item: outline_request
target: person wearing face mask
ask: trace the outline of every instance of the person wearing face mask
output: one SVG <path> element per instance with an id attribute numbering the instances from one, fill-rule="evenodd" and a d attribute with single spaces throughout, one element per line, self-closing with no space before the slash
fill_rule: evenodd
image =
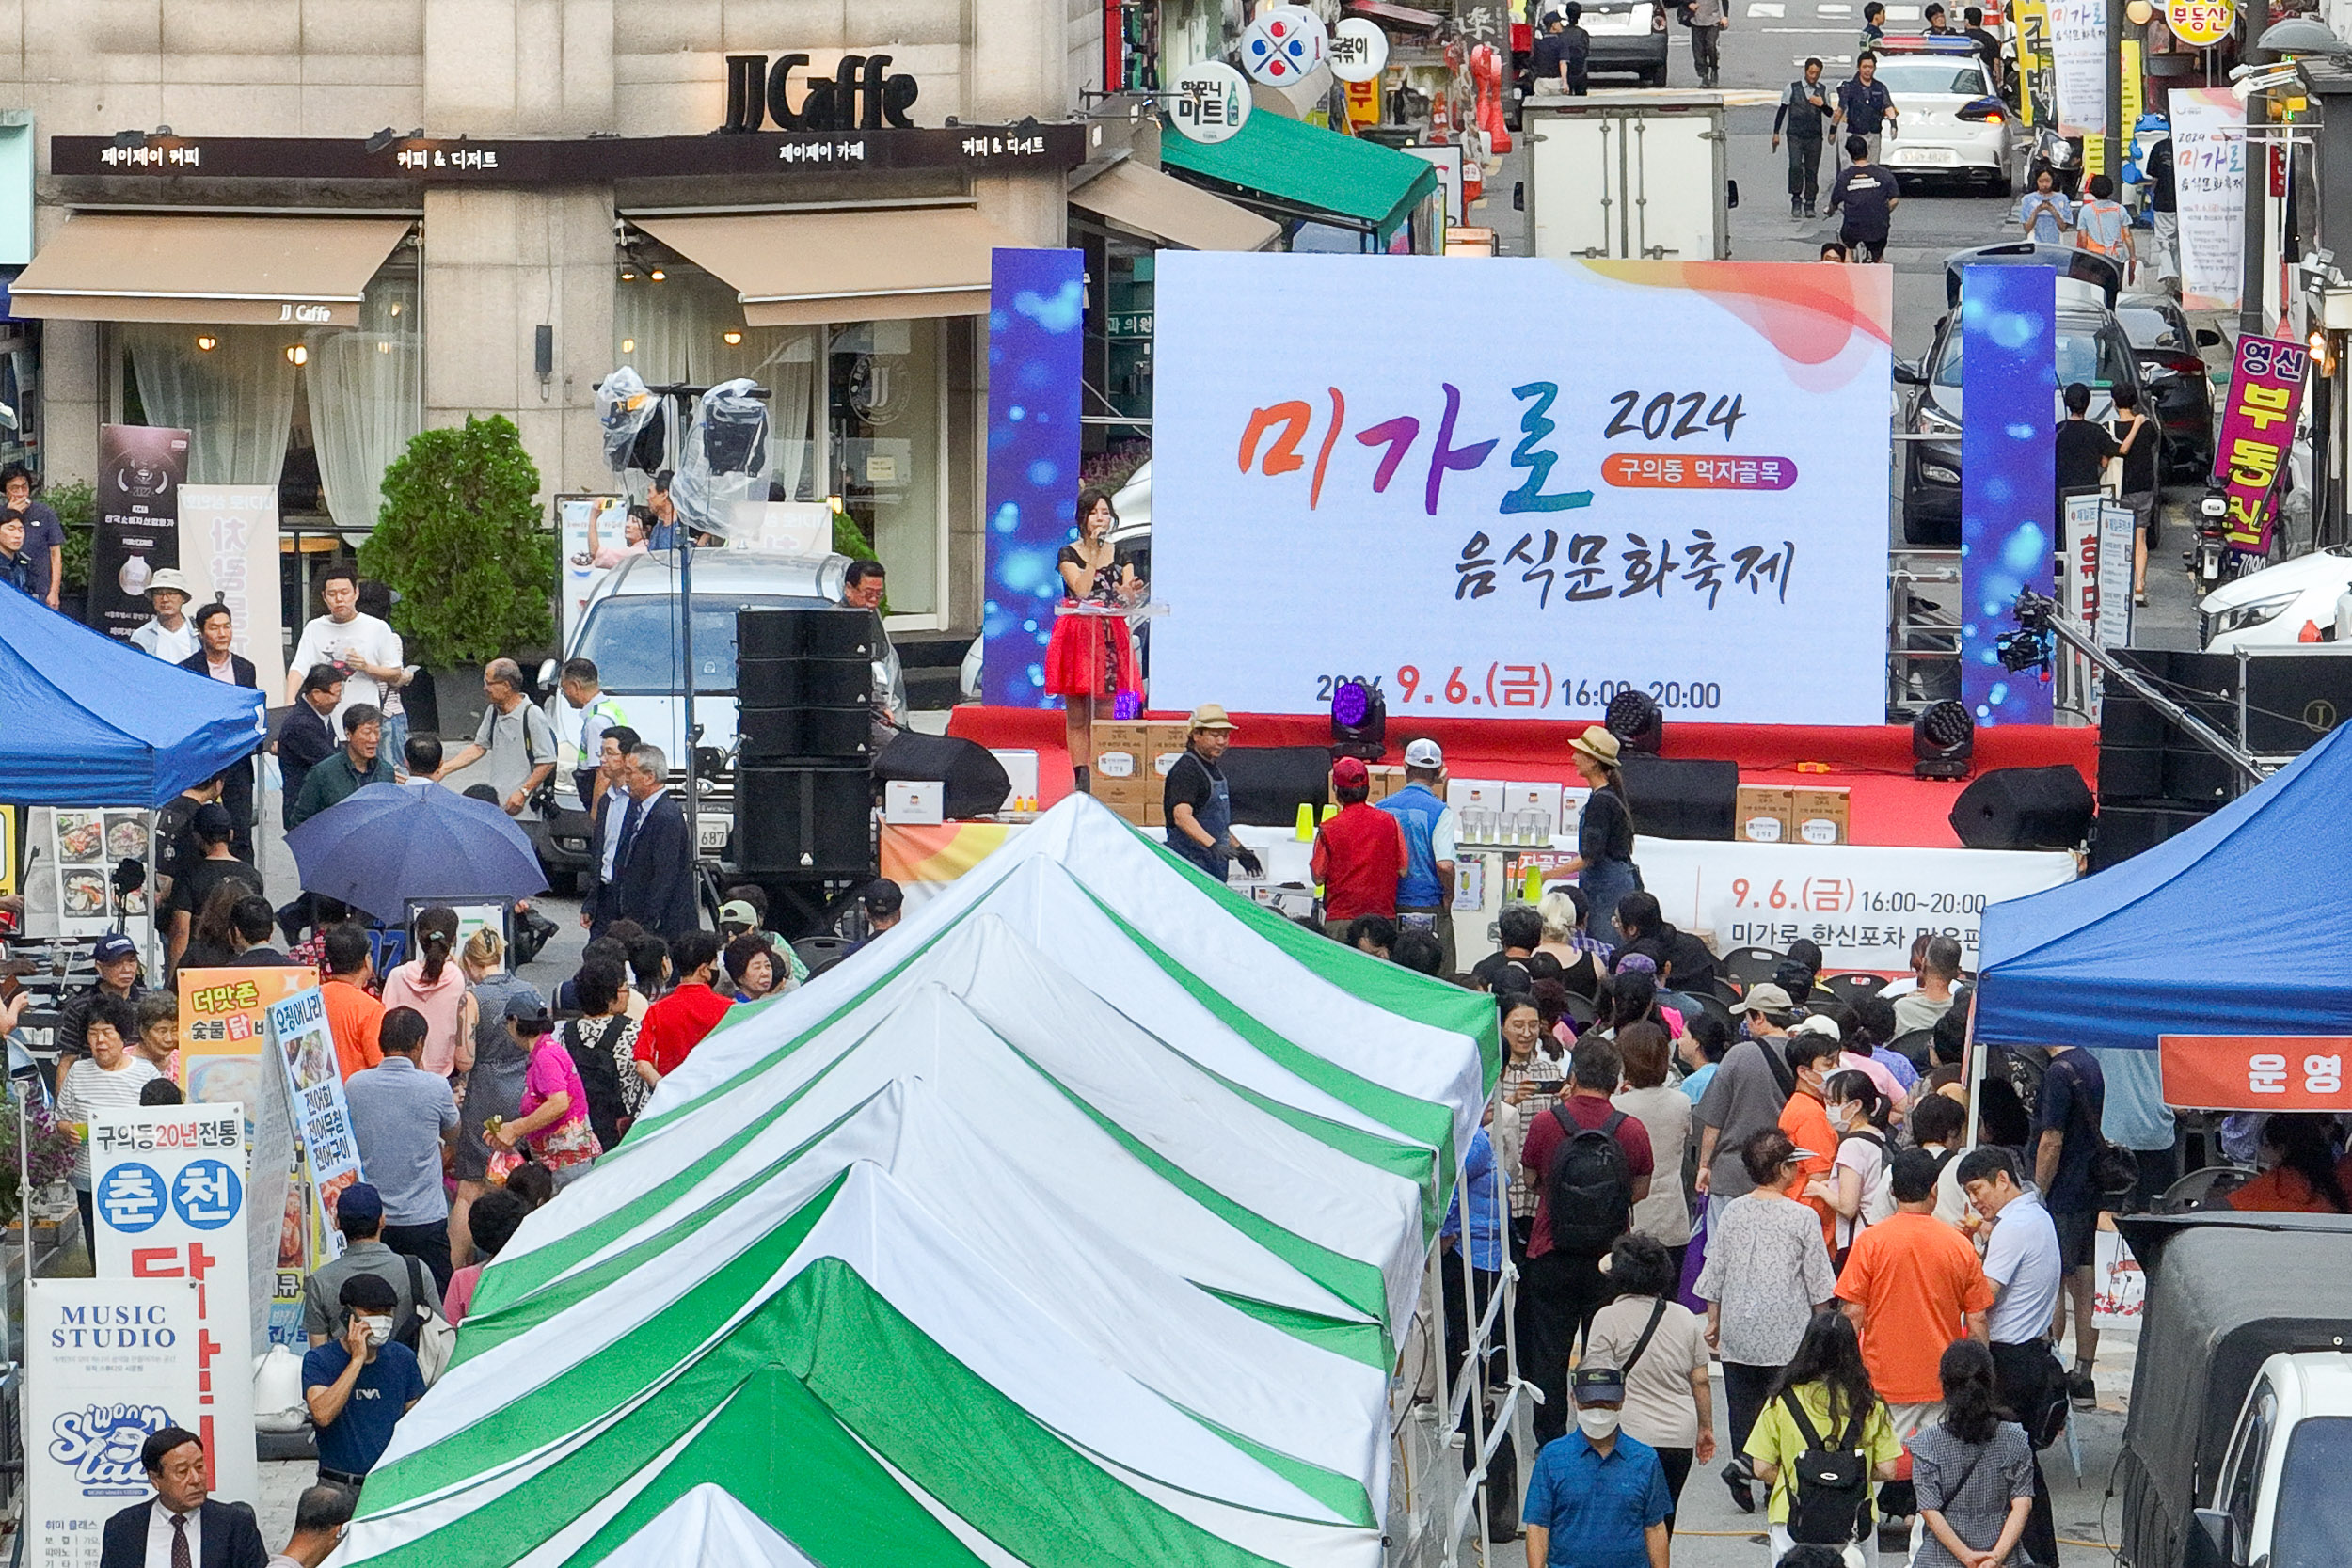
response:
<path id="1" fill-rule="evenodd" d="M 1826 1081 L 1837 1069 L 1840 1042 L 1824 1033 L 1790 1034 L 1784 1046 L 1797 1083 L 1781 1112 L 1777 1123 L 1800 1153 L 1801 1180 L 1796 1192 L 1820 1217 L 1824 1243 L 1833 1258 L 1837 1255 L 1836 1211 L 1820 1190 L 1820 1180 L 1831 1174 L 1839 1140 L 1830 1121 L 1826 1101 Z"/>
<path id="2" fill-rule="evenodd" d="M 1577 1430 L 1544 1446 L 1534 1466 L 1523 1513 L 1530 1568 L 1668 1568 L 1670 1545 L 1667 1519 L 1674 1504 L 1662 1465 L 1654 1449 L 1619 1430 L 1626 1391 L 1623 1374 L 1617 1369 L 1587 1364 L 1571 1374 Z"/>
<path id="3" fill-rule="evenodd" d="M 1894 1212 L 1887 1178 L 1891 1135 L 1883 1121 L 1885 1102 L 1867 1074 L 1845 1068 L 1829 1075 L 1823 1086 L 1828 1121 L 1837 1139 L 1832 1170 L 1814 1183 L 1814 1193 L 1835 1212 L 1832 1257 L 1842 1270 L 1848 1253 L 1866 1229 Z"/>
<path id="4" fill-rule="evenodd" d="M 398 1299 L 389 1282 L 373 1274 L 354 1274 L 344 1280 L 339 1295 L 344 1317 L 339 1337 L 306 1353 L 302 1370 L 305 1399 L 316 1431 L 319 1482 L 357 1488 L 388 1448 L 398 1421 L 425 1391 L 425 1383 L 414 1352 L 391 1338 Z"/>

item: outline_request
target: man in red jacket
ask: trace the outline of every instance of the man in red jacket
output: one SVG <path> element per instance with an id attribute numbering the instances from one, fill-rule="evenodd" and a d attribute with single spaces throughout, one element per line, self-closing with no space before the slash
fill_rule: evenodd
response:
<path id="1" fill-rule="evenodd" d="M 1324 888 L 1324 914 L 1327 931 L 1338 941 L 1348 942 L 1348 926 L 1360 915 L 1375 914 L 1394 920 L 1398 884 L 1407 866 L 1403 830 L 1395 817 L 1368 804 L 1370 779 L 1366 763 L 1356 757 L 1342 757 L 1333 764 L 1330 782 L 1342 810 L 1320 826 L 1311 857 L 1311 874 Z"/>

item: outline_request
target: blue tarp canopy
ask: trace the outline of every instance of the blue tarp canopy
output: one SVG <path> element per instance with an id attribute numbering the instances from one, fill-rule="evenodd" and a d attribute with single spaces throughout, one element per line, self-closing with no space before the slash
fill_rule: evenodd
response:
<path id="1" fill-rule="evenodd" d="M 20 592 L 0 589 L 0 801 L 17 805 L 156 807 L 252 753 L 266 736 L 262 694 L 171 666 L 130 644 L 80 626 Z"/>
<path id="2" fill-rule="evenodd" d="M 1986 909 L 1981 921 L 1975 1036 L 1992 1043 L 2155 1050 L 2159 1034 L 2280 1035 L 2352 1033 L 2352 902 L 2342 884 L 2352 851 L 2352 727 L 2340 727 L 2258 787 L 2176 837 L 2082 880 Z"/>

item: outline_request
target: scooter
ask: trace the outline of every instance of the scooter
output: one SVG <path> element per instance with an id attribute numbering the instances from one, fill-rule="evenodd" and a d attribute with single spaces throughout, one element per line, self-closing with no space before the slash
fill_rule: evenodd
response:
<path id="1" fill-rule="evenodd" d="M 2234 553 L 2227 542 L 2229 500 L 2226 487 L 2209 486 L 2197 504 L 2197 539 L 2188 555 L 2195 592 L 2200 600 L 2232 576 Z"/>

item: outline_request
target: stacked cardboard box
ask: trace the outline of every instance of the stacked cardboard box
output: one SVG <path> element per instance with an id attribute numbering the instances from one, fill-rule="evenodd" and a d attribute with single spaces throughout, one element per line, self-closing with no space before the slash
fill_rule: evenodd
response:
<path id="1" fill-rule="evenodd" d="M 1795 841 L 1793 789 L 1780 787 L 1740 784 L 1737 791 L 1735 816 L 1735 838 L 1750 842 L 1783 843 Z"/>
<path id="2" fill-rule="evenodd" d="M 1850 790 L 1845 787 L 1791 790 L 1793 825 L 1797 841 L 1808 844 L 1840 844 L 1850 842 Z"/>

